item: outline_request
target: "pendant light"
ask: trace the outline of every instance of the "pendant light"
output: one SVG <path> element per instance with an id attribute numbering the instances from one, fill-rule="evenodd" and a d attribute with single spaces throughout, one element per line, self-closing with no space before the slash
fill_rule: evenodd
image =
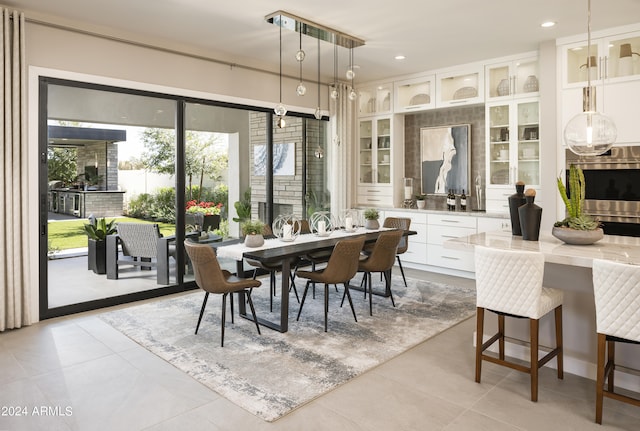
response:
<path id="1" fill-rule="evenodd" d="M 320 39 L 317 39 L 318 55 L 317 79 L 317 105 L 316 109 L 314 113 L 314 117 L 318 120 L 322 119 L 322 114 L 320 106 L 321 102 L 320 98 L 321 96 L 320 70 L 321 69 L 320 56 L 321 58 L 320 43 Z"/>
<path id="2" fill-rule="evenodd" d="M 587 87 L 583 89 L 584 93 L 583 100 L 586 100 L 586 105 L 583 112 L 573 117 L 567 124 L 564 131 L 564 139 L 569 149 L 577 155 L 588 156 L 593 156 L 603 154 L 611 148 L 617 137 L 617 131 L 614 122 L 608 117 L 596 111 L 595 100 L 595 89 L 591 85 L 591 77 L 590 70 L 591 66 L 595 66 L 591 57 L 591 0 L 587 0 L 587 10 L 588 21 L 587 32 L 588 36 L 587 57 Z"/>
<path id="3" fill-rule="evenodd" d="M 354 86 L 354 81 L 355 75 L 354 66 L 353 45 L 350 48 L 350 66 L 346 73 L 346 77 L 351 80 L 351 87 L 348 96 L 349 100 L 354 101 L 357 99 L 357 93 Z"/>
<path id="4" fill-rule="evenodd" d="M 296 89 L 297 96 L 304 96 L 306 93 L 306 88 L 302 80 L 302 65 L 306 55 L 302 47 L 302 29 L 300 29 L 299 38 L 299 49 L 297 52 L 295 57 L 299 64 L 299 83 Z"/>
<path id="5" fill-rule="evenodd" d="M 330 90 L 330 97 L 335 100 L 339 98 L 338 85 L 337 73 L 338 69 L 338 54 L 337 45 L 334 37 L 334 57 L 333 61 L 334 71 L 334 77 L 332 86 Z"/>
<path id="6" fill-rule="evenodd" d="M 274 109 L 274 113 L 278 116 L 277 125 L 280 128 L 285 128 L 286 124 L 284 117 L 288 111 L 282 103 L 282 22 L 279 22 L 279 79 L 279 102 Z"/>

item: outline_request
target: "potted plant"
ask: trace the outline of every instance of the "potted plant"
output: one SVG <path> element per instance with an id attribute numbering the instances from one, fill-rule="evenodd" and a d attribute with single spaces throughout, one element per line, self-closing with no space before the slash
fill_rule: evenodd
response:
<path id="1" fill-rule="evenodd" d="M 244 244 L 248 247 L 258 247 L 264 244 L 264 240 L 263 233 L 265 225 L 262 221 L 258 220 L 250 220 L 250 219 L 241 224 L 242 233 L 245 237 Z"/>
<path id="2" fill-rule="evenodd" d="M 379 229 L 379 221 L 378 223 L 379 214 L 378 210 L 374 208 L 369 208 L 364 211 L 364 216 L 366 220 L 365 227 L 367 229 Z"/>
<path id="3" fill-rule="evenodd" d="M 583 213 L 585 194 L 585 178 L 582 170 L 574 165 L 570 165 L 569 178 L 569 185 L 570 197 L 567 193 L 567 189 L 563 183 L 561 177 L 557 179 L 558 190 L 565 204 L 568 216 L 564 219 L 555 223 L 552 231 L 552 235 L 565 242 L 571 244 L 591 244 L 603 238 L 603 231 L 598 221 L 592 217 Z"/>
<path id="4" fill-rule="evenodd" d="M 417 194 L 416 196 L 415 194 L 417 208 L 422 209 L 424 209 L 426 206 L 426 195 L 424 194 Z"/>
<path id="5" fill-rule="evenodd" d="M 116 233 L 115 218 L 108 223 L 105 218 L 99 218 L 89 217 L 89 223 L 83 225 L 84 230 L 88 237 L 88 269 L 92 270 L 97 274 L 106 274 L 106 236 Z"/>
<path id="6" fill-rule="evenodd" d="M 221 216 L 220 215 L 223 205 L 222 203 L 208 202 L 192 200 L 186 203 L 186 214 L 203 214 L 202 232 L 208 232 L 219 228 Z"/>

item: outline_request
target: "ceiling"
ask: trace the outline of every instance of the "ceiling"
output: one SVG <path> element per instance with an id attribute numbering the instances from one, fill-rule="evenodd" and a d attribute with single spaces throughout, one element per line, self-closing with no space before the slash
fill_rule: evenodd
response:
<path id="1" fill-rule="evenodd" d="M 28 20 L 53 23 L 216 59 L 231 63 L 277 72 L 279 67 L 279 28 L 265 21 L 265 16 L 277 10 L 282 10 L 364 40 L 366 45 L 353 50 L 354 64 L 359 67 L 356 71 L 356 82 L 372 81 L 535 50 L 541 42 L 587 32 L 587 0 L 405 0 L 396 2 L 375 0 L 329 0 L 319 1 L 283 0 L 278 1 L 258 0 L 217 1 L 211 0 L 0 0 L 5 5 L 25 11 Z M 640 0 L 592 0 L 592 31 L 640 22 Z M 295 56 L 299 42 L 297 33 L 282 30 L 284 74 L 297 76 L 299 71 Z M 308 58 L 302 63 L 304 80 L 317 80 L 317 41 L 305 36 L 302 42 Z M 333 82 L 333 46 L 322 41 L 321 50 L 322 82 Z M 349 54 L 345 48 L 339 48 L 338 78 L 344 80 Z M 541 28 L 540 23 L 548 20 L 557 21 L 557 26 L 547 29 Z M 393 60 L 398 53 L 407 57 L 402 61 Z"/>

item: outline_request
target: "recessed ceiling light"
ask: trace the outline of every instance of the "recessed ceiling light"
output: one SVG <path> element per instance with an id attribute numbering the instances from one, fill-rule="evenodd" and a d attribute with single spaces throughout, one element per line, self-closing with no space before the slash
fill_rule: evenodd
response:
<path id="1" fill-rule="evenodd" d="M 406 57 L 403 55 L 397 55 L 393 58 L 395 58 L 395 60 L 404 60 Z"/>
<path id="2" fill-rule="evenodd" d="M 556 22 L 552 21 L 546 21 L 541 24 L 541 27 L 546 28 L 552 27 L 556 25 Z"/>

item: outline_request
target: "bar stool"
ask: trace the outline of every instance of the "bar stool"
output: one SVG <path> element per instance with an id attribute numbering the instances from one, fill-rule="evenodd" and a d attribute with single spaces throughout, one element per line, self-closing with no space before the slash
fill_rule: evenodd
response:
<path id="1" fill-rule="evenodd" d="M 538 397 L 538 369 L 554 357 L 557 357 L 557 374 L 559 379 L 563 379 L 562 312 L 562 291 L 542 286 L 544 267 L 544 255 L 538 252 L 503 250 L 475 246 L 476 287 L 477 291 L 477 323 L 475 369 L 475 381 L 480 383 L 482 359 L 488 361 L 530 374 L 531 378 L 531 400 L 535 402 Z M 505 360 L 504 348 L 505 330 L 505 317 L 528 318 L 530 323 L 530 362 L 528 367 Z M 539 360 L 539 319 L 552 311 L 555 311 L 555 325 L 556 347 Z M 498 332 L 483 344 L 484 309 L 498 314 Z M 483 353 L 488 348 L 499 340 L 499 352 L 497 357 Z"/>
<path id="2" fill-rule="evenodd" d="M 640 266 L 597 259 L 593 259 L 593 280 L 596 315 L 597 347 L 596 414 L 596 423 L 602 424 L 603 402 L 604 397 L 610 398 L 640 407 L 640 398 L 635 398 L 614 392 L 615 350 L 615 342 L 640 344 L 640 314 L 638 310 L 640 303 Z M 606 380 L 607 388 L 603 388 Z"/>

